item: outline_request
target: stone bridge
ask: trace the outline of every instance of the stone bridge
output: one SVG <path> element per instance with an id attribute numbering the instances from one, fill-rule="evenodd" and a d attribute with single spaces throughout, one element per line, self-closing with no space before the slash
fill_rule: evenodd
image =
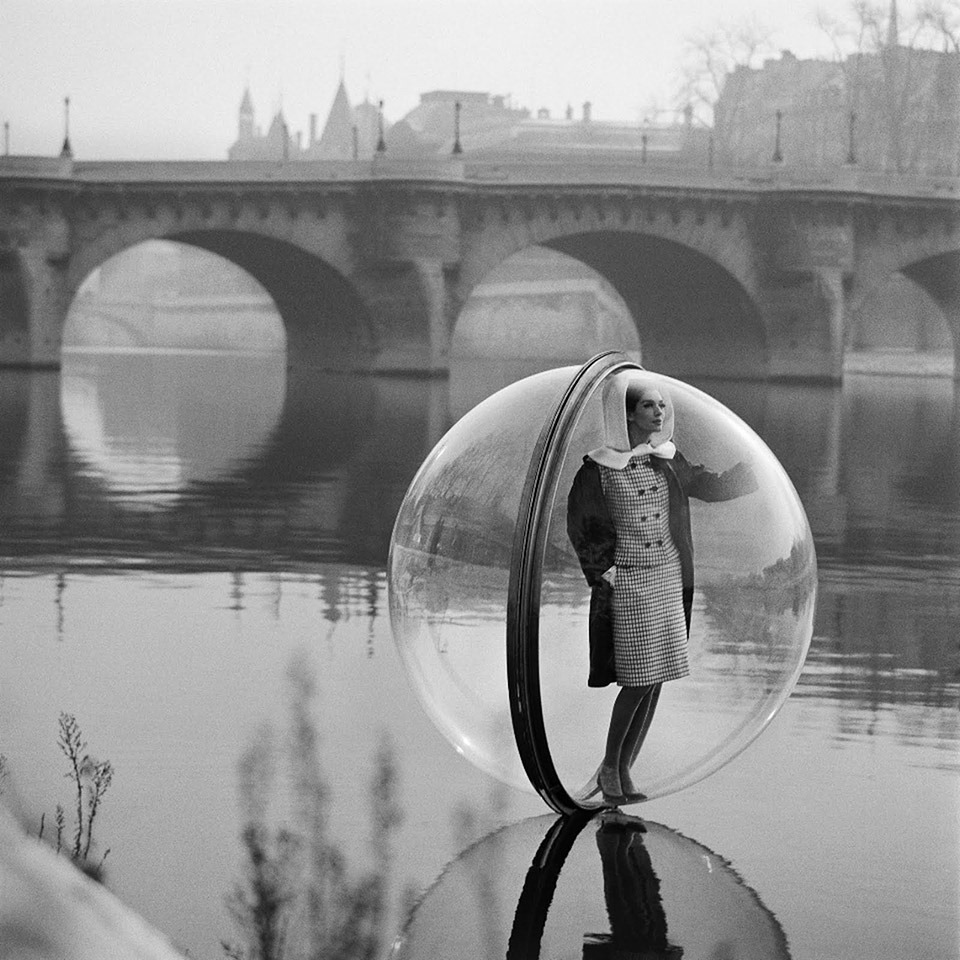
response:
<path id="1" fill-rule="evenodd" d="M 645 365 L 673 374 L 839 380 L 850 316 L 871 290 L 899 271 L 924 289 L 942 309 L 956 345 L 960 340 L 960 180 L 948 177 L 896 177 L 864 173 L 853 167 L 812 171 L 783 166 L 728 170 L 642 164 L 637 157 L 602 156 L 592 160 L 510 159 L 406 161 L 380 156 L 366 162 L 77 162 L 67 159 L 0 157 L 0 366 L 57 366 L 66 314 L 82 282 L 96 267 L 125 249 L 148 239 L 169 239 L 210 250 L 243 267 L 269 291 L 284 321 L 291 365 L 438 374 L 447 370 L 452 330 L 471 292 L 496 265 L 527 247 L 538 244 L 577 258 L 604 276 L 623 297 L 637 326 Z"/>

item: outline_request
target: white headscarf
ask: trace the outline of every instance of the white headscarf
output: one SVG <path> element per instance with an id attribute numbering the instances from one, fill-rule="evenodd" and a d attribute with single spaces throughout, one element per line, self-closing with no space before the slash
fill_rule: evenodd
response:
<path id="1" fill-rule="evenodd" d="M 642 370 L 628 370 L 616 374 L 608 380 L 603 389 L 604 446 L 588 452 L 589 457 L 598 463 L 619 470 L 624 469 L 632 457 L 648 453 L 661 458 L 672 459 L 677 451 L 672 439 L 674 428 L 674 411 L 672 403 L 657 378 Z M 626 415 L 626 397 L 628 388 L 639 389 L 651 388 L 660 391 L 666 405 L 662 429 L 651 436 L 649 442 L 631 448 Z"/>

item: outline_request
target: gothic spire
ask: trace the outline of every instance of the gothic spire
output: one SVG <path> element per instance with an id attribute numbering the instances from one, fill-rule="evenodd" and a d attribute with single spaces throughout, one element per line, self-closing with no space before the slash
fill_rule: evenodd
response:
<path id="1" fill-rule="evenodd" d="M 344 82 L 341 77 L 337 90 L 318 143 L 319 155 L 325 159 L 350 159 L 353 154 L 353 132 L 354 118 Z"/>

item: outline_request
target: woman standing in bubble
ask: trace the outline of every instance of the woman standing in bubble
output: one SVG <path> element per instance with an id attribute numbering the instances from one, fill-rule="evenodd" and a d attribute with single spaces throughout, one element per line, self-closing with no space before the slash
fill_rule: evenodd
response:
<path id="1" fill-rule="evenodd" d="M 613 706 L 603 761 L 582 800 L 602 792 L 604 803 L 613 805 L 645 799 L 630 774 L 653 718 L 662 683 L 689 675 L 687 648 L 693 596 L 693 558 L 689 497 L 713 502 L 734 499 L 757 488 L 752 471 L 742 462 L 720 475 L 688 462 L 673 444 L 674 411 L 657 378 L 637 369 L 614 375 L 605 386 L 603 395 L 604 445 L 585 456 L 568 496 L 567 531 L 592 591 L 590 609 L 590 686 L 605 686 L 615 681 L 621 687 Z"/>

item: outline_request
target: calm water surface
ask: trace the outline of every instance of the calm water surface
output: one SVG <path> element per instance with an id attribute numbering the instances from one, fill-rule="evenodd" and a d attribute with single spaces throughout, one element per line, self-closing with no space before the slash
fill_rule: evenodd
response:
<path id="1" fill-rule="evenodd" d="M 493 382 L 489 371 L 457 369 L 449 382 L 285 373 L 278 358 L 77 353 L 66 357 L 62 374 L 2 372 L 0 388 L 0 749 L 7 759 L 6 795 L 33 821 L 70 798 L 56 741 L 59 711 L 74 713 L 95 756 L 111 759 L 116 774 L 97 819 L 97 850 L 107 849 L 107 884 L 194 958 L 222 957 L 221 940 L 239 939 L 225 901 L 243 874 L 238 764 L 269 722 L 282 735 L 291 707 L 291 663 L 312 678 L 329 836 L 356 878 L 385 862 L 390 908 L 380 930 L 385 951 L 400 933 L 402 955 L 431 955 L 422 944 L 448 944 L 452 955 L 504 955 L 510 925 L 529 921 L 522 881 L 552 820 L 536 797 L 499 788 L 457 756 L 425 718 L 407 686 L 389 633 L 384 566 L 393 518 L 413 473 L 443 432 Z M 795 958 L 954 958 L 958 956 L 958 638 L 960 634 L 960 405 L 950 380 L 854 376 L 841 387 L 699 383 L 745 418 L 780 457 L 806 506 L 817 541 L 820 583 L 814 642 L 797 690 L 767 732 L 742 756 L 700 785 L 641 808 L 652 824 L 643 853 L 580 837 L 569 849 L 542 943 L 551 956 L 581 957 L 583 934 L 610 929 L 603 872 L 623 854 L 638 876 L 658 878 L 671 943 L 684 946 L 684 956 L 791 956 Z M 402 820 L 386 860 L 373 844 L 368 784 L 385 743 L 395 757 Z M 269 796 L 269 816 L 279 821 L 290 812 L 282 773 Z M 408 903 L 426 893 L 406 928 Z"/>

